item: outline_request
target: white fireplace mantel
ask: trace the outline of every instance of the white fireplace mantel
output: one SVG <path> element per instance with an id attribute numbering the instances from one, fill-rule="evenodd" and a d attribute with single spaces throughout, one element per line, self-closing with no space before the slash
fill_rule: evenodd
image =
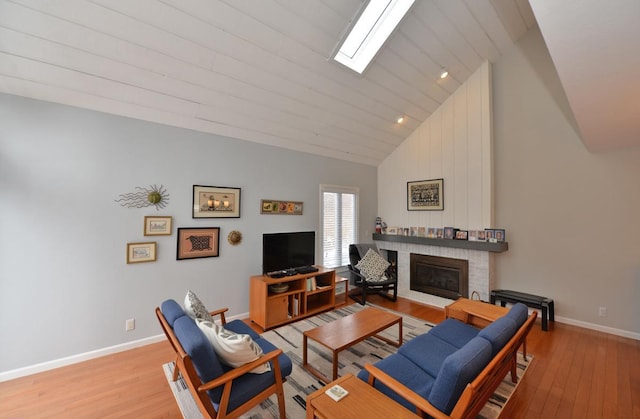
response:
<path id="1" fill-rule="evenodd" d="M 388 250 L 397 252 L 398 290 L 398 295 L 413 300 L 438 307 L 443 307 L 451 303 L 451 300 L 432 295 L 410 290 L 410 254 L 412 253 L 444 257 L 466 260 L 469 262 L 469 297 L 476 291 L 481 299 L 488 302 L 490 293 L 494 286 L 493 261 L 496 253 L 503 252 L 508 249 L 508 244 L 504 242 L 500 243 L 472 242 L 456 240 L 432 239 L 421 237 L 397 236 L 378 234 L 374 234 L 373 238 L 377 245 L 382 251 Z"/>

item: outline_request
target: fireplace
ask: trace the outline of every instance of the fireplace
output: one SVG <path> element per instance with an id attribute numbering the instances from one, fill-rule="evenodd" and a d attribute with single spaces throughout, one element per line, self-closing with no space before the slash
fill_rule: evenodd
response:
<path id="1" fill-rule="evenodd" d="M 416 291 L 454 300 L 461 297 L 468 298 L 469 278 L 468 260 L 410 253 L 410 289 Z"/>

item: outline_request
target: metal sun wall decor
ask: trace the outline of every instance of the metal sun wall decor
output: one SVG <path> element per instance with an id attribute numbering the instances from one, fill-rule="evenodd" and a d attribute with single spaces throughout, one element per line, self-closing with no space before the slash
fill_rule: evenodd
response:
<path id="1" fill-rule="evenodd" d="M 161 184 L 159 187 L 154 184 L 149 186 L 149 188 L 138 187 L 134 188 L 140 191 L 118 195 L 121 197 L 114 202 L 118 202 L 121 206 L 129 208 L 141 208 L 154 205 L 156 209 L 165 208 L 169 200 L 169 195 L 166 189 Z"/>

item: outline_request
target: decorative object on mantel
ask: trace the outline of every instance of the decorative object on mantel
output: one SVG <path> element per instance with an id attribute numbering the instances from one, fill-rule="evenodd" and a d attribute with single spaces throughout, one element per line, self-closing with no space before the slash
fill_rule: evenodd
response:
<path id="1" fill-rule="evenodd" d="M 219 257 L 219 241 L 220 227 L 210 227 L 208 228 L 178 228 L 177 241 L 177 260 L 197 258 Z"/>
<path id="2" fill-rule="evenodd" d="M 144 216 L 144 236 L 168 235 L 172 234 L 172 216 Z"/>
<path id="3" fill-rule="evenodd" d="M 454 239 L 456 235 L 457 229 L 456 229 L 453 227 L 444 227 L 444 239 Z"/>
<path id="4" fill-rule="evenodd" d="M 382 221 L 381 217 L 376 217 L 375 232 L 380 234 L 381 232 L 382 234 Z"/>
<path id="5" fill-rule="evenodd" d="M 440 211 L 444 210 L 443 190 L 443 179 L 431 179 L 433 180 L 411 181 L 407 182 L 407 211 L 423 211 L 427 210 L 432 211 Z"/>
<path id="6" fill-rule="evenodd" d="M 232 230 L 228 235 L 227 238 L 228 243 L 234 246 L 235 246 L 241 243 L 242 239 L 242 233 L 236 230 Z"/>
<path id="7" fill-rule="evenodd" d="M 493 243 L 489 242 L 476 242 L 465 240 L 451 240 L 423 237 L 415 237 L 398 235 L 382 234 L 374 234 L 372 236 L 373 241 L 381 241 L 401 243 L 419 244 L 424 245 L 476 250 L 498 253 L 507 251 L 509 247 L 507 242 L 497 242 Z M 379 248 L 383 249 L 385 245 L 378 244 Z"/>
<path id="8" fill-rule="evenodd" d="M 458 240 L 468 240 L 468 231 L 466 230 L 457 230 L 455 235 L 455 239 Z"/>
<path id="9" fill-rule="evenodd" d="M 263 214 L 273 214 L 296 215 L 303 215 L 303 202 L 297 201 L 286 201 L 274 200 L 262 199 L 260 213 Z"/>
<path id="10" fill-rule="evenodd" d="M 193 185 L 193 205 L 192 218 L 240 218 L 240 210 L 241 188 L 209 186 L 197 185 Z"/>
<path id="11" fill-rule="evenodd" d="M 162 185 L 158 186 L 154 184 L 149 186 L 149 189 L 141 187 L 134 187 L 140 191 L 118 195 L 120 198 L 115 200 L 115 202 L 119 202 L 121 206 L 131 208 L 142 208 L 154 205 L 158 211 L 161 208 L 165 208 L 169 200 L 169 195 L 166 190 Z"/>

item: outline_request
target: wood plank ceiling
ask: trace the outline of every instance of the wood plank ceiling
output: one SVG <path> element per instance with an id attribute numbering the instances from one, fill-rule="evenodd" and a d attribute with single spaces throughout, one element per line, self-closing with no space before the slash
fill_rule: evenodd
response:
<path id="1" fill-rule="evenodd" d="M 486 60 L 494 61 L 536 23 L 528 0 L 418 0 L 388 43 L 383 48 L 362 77 L 328 59 L 363 2 L 359 0 L 35 0 L 1 0 L 0 5 L 0 92 L 49 101 L 306 152 L 376 166 L 428 117 Z M 450 78 L 439 80 L 442 67 L 448 68 Z M 402 125 L 395 122 L 400 115 L 408 119 Z"/>

